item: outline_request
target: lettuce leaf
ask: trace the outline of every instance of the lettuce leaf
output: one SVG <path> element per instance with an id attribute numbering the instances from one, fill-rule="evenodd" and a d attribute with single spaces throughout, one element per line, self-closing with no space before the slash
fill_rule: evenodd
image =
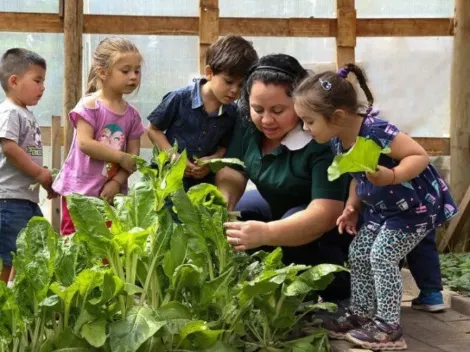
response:
<path id="1" fill-rule="evenodd" d="M 332 163 L 328 169 L 328 180 L 333 181 L 340 177 L 343 174 L 357 172 L 375 172 L 377 168 L 380 154 L 386 154 L 390 152 L 389 148 L 382 149 L 378 144 L 371 139 L 361 137 L 357 137 L 356 142 L 348 152 L 344 154 L 340 154 L 336 155 Z"/>

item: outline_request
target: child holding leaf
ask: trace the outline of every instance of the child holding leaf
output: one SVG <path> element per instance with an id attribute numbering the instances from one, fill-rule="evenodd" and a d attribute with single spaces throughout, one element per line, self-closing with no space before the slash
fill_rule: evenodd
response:
<path id="1" fill-rule="evenodd" d="M 344 316 L 326 323 L 325 327 L 331 337 L 344 338 L 360 347 L 376 350 L 392 349 L 399 350 L 407 348 L 399 322 L 402 288 L 399 262 L 431 231 L 455 215 L 457 210 L 447 186 L 429 161 L 429 157 L 422 147 L 392 124 L 379 118 L 377 112 L 372 110 L 373 98 L 361 69 L 353 64 L 348 64 L 337 73 L 331 72 L 320 73 L 304 80 L 295 91 L 295 110 L 304 123 L 304 129 L 309 131 L 317 142 L 325 143 L 331 140 L 333 149 L 337 157 L 329 172 L 330 179 L 337 177 L 342 173 L 349 172 L 353 177 L 347 202 L 343 214 L 336 220 L 340 230 L 356 236 L 350 246 L 349 261 L 351 270 L 352 292 L 350 309 Z M 355 89 L 346 78 L 349 72 L 354 73 L 369 102 L 369 107 L 365 115 L 357 113 L 360 107 Z M 359 212 L 365 222 L 357 232 L 356 228 Z"/>

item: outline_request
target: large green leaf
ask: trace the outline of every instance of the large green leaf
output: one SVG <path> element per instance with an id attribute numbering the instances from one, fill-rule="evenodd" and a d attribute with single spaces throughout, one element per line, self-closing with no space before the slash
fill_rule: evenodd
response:
<path id="1" fill-rule="evenodd" d="M 345 173 L 364 172 L 375 172 L 377 168 L 380 154 L 385 153 L 389 153 L 391 149 L 383 149 L 375 142 L 371 139 L 361 137 L 357 137 L 356 141 L 352 148 L 347 153 L 336 155 L 332 163 L 328 169 L 328 177 L 329 181 L 333 181 Z"/>
<path id="2" fill-rule="evenodd" d="M 161 306 L 156 312 L 157 320 L 167 322 L 164 328 L 169 334 L 174 335 L 179 334 L 181 328 L 182 328 L 191 321 L 192 317 L 190 310 L 186 306 L 179 302 L 175 301 L 171 301 Z"/>
<path id="3" fill-rule="evenodd" d="M 211 171 L 215 173 L 221 169 L 226 166 L 236 166 L 243 169 L 245 168 L 245 164 L 240 160 L 236 158 L 217 158 L 201 160 L 202 159 L 195 158 L 195 162 L 198 166 L 202 166 L 209 165 Z"/>
<path id="4" fill-rule="evenodd" d="M 116 248 L 118 248 L 124 251 L 124 253 L 128 255 L 135 252 L 140 254 L 144 252 L 148 237 L 152 228 L 145 229 L 139 228 L 134 228 L 129 231 L 115 235 L 112 241 L 112 243 L 116 244 Z"/>
<path id="5" fill-rule="evenodd" d="M 203 283 L 204 279 L 203 273 L 203 269 L 193 264 L 182 264 L 176 268 L 173 274 L 172 281 L 172 287 L 176 289 L 181 288 L 194 288 L 201 287 Z"/>
<path id="6" fill-rule="evenodd" d="M 170 279 L 172 278 L 176 268 L 181 265 L 184 261 L 186 257 L 186 253 L 188 244 L 188 239 L 181 226 L 177 226 L 174 231 L 170 241 L 170 250 L 166 252 L 163 262 L 163 268 L 166 276 Z"/>
<path id="7" fill-rule="evenodd" d="M 180 330 L 180 337 L 182 341 L 190 337 L 191 337 L 193 343 L 196 348 L 207 348 L 212 346 L 217 340 L 219 335 L 225 331 L 223 330 L 211 330 L 206 322 L 200 320 L 198 321 L 192 321 L 190 322 Z"/>
<path id="8" fill-rule="evenodd" d="M 111 324 L 109 325 L 110 345 L 112 352 L 130 352 L 137 351 L 142 344 L 150 338 L 167 323 L 164 321 L 159 321 L 156 314 L 152 309 L 145 307 L 133 307 L 128 311 L 127 311 L 124 319 Z"/>
<path id="9" fill-rule="evenodd" d="M 187 194 L 192 204 L 196 206 L 202 206 L 210 208 L 214 205 L 218 205 L 223 207 L 227 207 L 227 202 L 217 187 L 211 184 L 201 183 L 190 188 Z"/>
<path id="10" fill-rule="evenodd" d="M 309 269 L 301 274 L 299 278 L 300 279 L 310 286 L 311 290 L 321 291 L 325 289 L 334 279 L 333 273 L 338 272 L 346 270 L 345 268 L 337 265 L 331 264 L 321 264 L 316 266 Z"/>
<path id="11" fill-rule="evenodd" d="M 126 226 L 128 227 L 123 230 L 129 230 L 132 228 L 137 227 L 145 229 L 153 225 L 157 219 L 157 214 L 155 209 L 157 200 L 155 191 L 148 182 L 138 181 L 130 190 L 128 196 L 123 196 L 115 197 L 114 203 L 119 217 Z"/>
<path id="12" fill-rule="evenodd" d="M 81 333 L 82 337 L 86 339 L 89 344 L 95 347 L 100 347 L 104 345 L 107 339 L 106 332 L 106 322 L 103 318 L 89 323 L 85 323 L 81 329 Z"/>
<path id="13" fill-rule="evenodd" d="M 57 252 L 54 271 L 56 281 L 58 281 L 61 285 L 66 286 L 71 285 L 77 274 L 88 265 L 87 261 L 90 259 L 83 244 L 73 240 L 73 235 L 69 236 L 64 236 L 58 240 L 57 247 Z"/>
<path id="14" fill-rule="evenodd" d="M 213 280 L 205 282 L 202 287 L 200 300 L 199 304 L 203 307 L 207 306 L 208 304 L 221 297 L 229 297 L 229 282 L 234 279 L 232 275 L 235 268 L 230 268 L 230 269 L 221 274 L 221 275 Z"/>
<path id="15" fill-rule="evenodd" d="M 26 228 L 22 230 L 17 240 L 17 253 L 13 260 L 13 264 L 16 269 L 16 273 L 14 290 L 20 307 L 25 308 L 24 312 L 36 313 L 40 303 L 46 296 L 54 271 L 56 252 L 56 246 L 57 236 L 49 222 L 45 219 L 41 217 L 34 217 L 29 222 Z"/>
<path id="16" fill-rule="evenodd" d="M 102 210 L 99 209 L 96 204 L 96 198 L 84 196 L 78 194 L 74 194 L 67 197 L 67 205 L 76 230 L 77 231 L 76 238 L 85 243 L 93 254 L 102 258 L 106 257 L 110 246 L 110 242 L 112 238 L 112 234 L 107 227 L 106 222 L 106 218 Z"/>

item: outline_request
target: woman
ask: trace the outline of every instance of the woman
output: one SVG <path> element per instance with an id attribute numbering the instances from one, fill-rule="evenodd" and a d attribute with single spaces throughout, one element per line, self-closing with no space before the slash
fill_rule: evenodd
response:
<path id="1" fill-rule="evenodd" d="M 283 248 L 284 262 L 312 265 L 327 263 L 343 265 L 346 261 L 350 236 L 339 236 L 336 227 L 336 219 L 341 215 L 347 195 L 348 181 L 346 177 L 333 182 L 327 181 L 327 170 L 333 158 L 329 145 L 318 145 L 308 133 L 304 132 L 299 117 L 295 114 L 292 92 L 296 84 L 308 75 L 296 59 L 287 55 L 277 54 L 263 57 L 251 70 L 246 80 L 240 100 L 240 111 L 243 117 L 235 128 L 227 156 L 241 159 L 246 165 L 244 172 L 226 167 L 216 174 L 216 184 L 229 202 L 229 208 L 240 211 L 243 222 L 226 223 L 228 241 L 236 251 L 244 251 L 263 246 Z M 322 294 L 323 300 L 336 301 L 349 297 L 349 275 L 344 272 L 337 275 L 334 282 Z M 244 193 L 248 179 L 256 185 L 258 189 Z"/>

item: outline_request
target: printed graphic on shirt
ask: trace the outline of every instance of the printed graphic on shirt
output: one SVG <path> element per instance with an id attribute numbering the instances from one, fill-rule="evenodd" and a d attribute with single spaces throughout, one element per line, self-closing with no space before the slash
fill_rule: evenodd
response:
<path id="1" fill-rule="evenodd" d="M 30 130 L 33 136 L 34 144 L 35 145 L 30 145 L 26 146 L 26 151 L 29 155 L 33 157 L 36 156 L 42 156 L 43 154 L 41 135 L 41 133 L 39 125 L 35 121 L 29 120 L 28 133 Z"/>
<path id="2" fill-rule="evenodd" d="M 119 125 L 115 124 L 109 124 L 104 127 L 100 133 L 99 142 L 113 149 L 122 151 L 125 145 L 126 138 L 122 129 Z M 109 179 L 115 176 L 119 168 L 118 164 L 109 163 L 105 163 L 103 170 L 102 175 Z"/>

